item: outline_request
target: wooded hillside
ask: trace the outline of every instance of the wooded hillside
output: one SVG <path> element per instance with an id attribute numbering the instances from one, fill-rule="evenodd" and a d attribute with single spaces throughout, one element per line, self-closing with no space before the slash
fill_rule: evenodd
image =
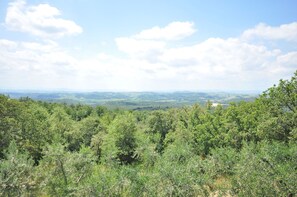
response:
<path id="1" fill-rule="evenodd" d="M 86 105 L 70 105 L 35 101 L 27 98 L 13 99 L 3 95 L 0 98 L 0 196 L 206 196 L 218 194 L 236 196 L 297 196 L 297 71 L 290 80 L 280 80 L 279 84 L 264 92 L 253 102 L 231 103 L 228 107 L 214 106 L 210 102 L 205 106 L 195 105 L 188 107 L 148 111 L 111 110 L 101 106 L 93 107 Z"/>

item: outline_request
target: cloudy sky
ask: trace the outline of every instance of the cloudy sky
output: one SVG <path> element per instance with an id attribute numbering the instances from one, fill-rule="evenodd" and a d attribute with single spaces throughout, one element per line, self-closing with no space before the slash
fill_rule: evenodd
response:
<path id="1" fill-rule="evenodd" d="M 142 0 L 22 0 L 0 0 L 0 89 L 25 90 L 64 90 L 87 91 L 169 91 L 188 90 L 192 91 L 211 90 L 219 90 L 223 91 L 238 90 L 244 91 L 253 90 L 262 91 L 276 83 L 282 78 L 289 79 L 297 69 L 297 0 L 251 0 L 247 1 L 229 0 L 222 1 L 210 0 Z"/>

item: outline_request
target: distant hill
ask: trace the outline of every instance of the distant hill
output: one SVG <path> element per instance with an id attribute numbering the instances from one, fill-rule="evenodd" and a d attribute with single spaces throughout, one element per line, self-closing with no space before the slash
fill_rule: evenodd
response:
<path id="1" fill-rule="evenodd" d="M 35 100 L 39 100 L 48 102 L 52 102 L 72 104 L 86 104 L 94 106 L 99 105 L 105 106 L 109 108 L 121 108 L 138 110 L 145 109 L 165 108 L 172 107 L 180 107 L 190 105 L 197 103 L 203 105 L 208 101 L 218 104 L 227 104 L 231 102 L 248 101 L 252 101 L 259 95 L 255 94 L 232 93 L 226 92 L 29 92 L 5 91 L 1 94 L 7 95 L 13 98 L 29 97 Z"/>

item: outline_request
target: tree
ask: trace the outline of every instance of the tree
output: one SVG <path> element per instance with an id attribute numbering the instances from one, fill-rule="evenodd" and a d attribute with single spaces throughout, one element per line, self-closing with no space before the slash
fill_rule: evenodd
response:
<path id="1" fill-rule="evenodd" d="M 166 137 L 166 136 L 169 132 L 174 130 L 174 119 L 173 121 L 174 116 L 172 115 L 176 112 L 172 111 L 168 112 L 169 111 L 165 111 L 157 110 L 159 111 L 154 111 L 149 118 L 148 123 L 148 127 L 149 127 L 148 131 L 151 135 L 152 140 L 156 143 L 157 143 L 156 148 L 156 150 L 160 153 L 162 153 L 165 147 L 164 141 Z"/>
<path id="2" fill-rule="evenodd" d="M 133 114 L 128 112 L 122 115 L 118 115 L 109 127 L 106 135 L 103 142 L 102 148 L 102 152 L 104 156 L 105 160 L 109 161 L 112 160 L 116 160 L 123 164 L 131 164 L 137 160 L 137 156 L 135 151 L 137 146 L 136 132 L 136 128 L 135 121 Z"/>
<path id="3" fill-rule="evenodd" d="M 35 161 L 36 165 L 38 163 L 42 156 L 42 149 L 45 145 L 48 142 L 52 139 L 52 135 L 50 133 L 49 129 L 50 125 L 48 121 L 49 117 L 49 115 L 46 109 L 36 103 L 29 103 L 31 104 L 26 104 L 26 109 L 24 110 L 24 114 L 21 121 L 21 139 L 19 143 L 21 147 L 29 152 L 32 157 Z"/>
<path id="4" fill-rule="evenodd" d="M 50 124 L 50 132 L 53 137 L 56 136 L 60 136 L 62 140 L 64 140 L 68 145 L 68 149 L 72 151 L 79 151 L 82 140 L 82 134 L 79 130 L 78 126 L 78 122 L 75 121 L 71 119 L 69 115 L 67 114 L 63 108 L 59 106 L 54 108 L 49 120 Z"/>
<path id="5" fill-rule="evenodd" d="M 33 166 L 34 162 L 29 156 L 26 152 L 22 153 L 19 151 L 15 142 L 16 141 L 12 141 L 9 146 L 5 154 L 5 159 L 1 160 L 0 165 L 0 196 L 22 196 L 26 195 L 31 196 L 33 193 L 35 188 L 37 187 L 34 181 L 34 171 Z"/>
<path id="6" fill-rule="evenodd" d="M 68 106 L 66 105 L 64 106 L 65 110 L 67 113 L 73 120 L 78 121 L 79 121 L 87 117 L 92 114 L 93 108 L 91 106 L 78 104 L 76 105 L 72 105 Z"/>
<path id="7" fill-rule="evenodd" d="M 101 132 L 105 131 L 105 127 L 101 124 L 99 117 L 95 116 L 90 116 L 80 121 L 80 129 L 79 127 L 80 132 L 82 135 L 83 144 L 86 146 L 90 146 L 92 137 L 98 133 Z"/>
<path id="8" fill-rule="evenodd" d="M 52 196 L 80 196 L 81 193 L 84 193 L 83 189 L 87 189 L 84 184 L 87 178 L 91 173 L 95 163 L 94 162 L 95 158 L 90 149 L 86 147 L 82 147 L 78 152 L 70 152 L 66 151 L 66 146 L 61 144 L 59 143 L 53 143 L 50 145 L 48 145 L 44 151 L 44 157 L 38 168 L 42 181 L 43 189 L 46 193 Z"/>
<path id="9" fill-rule="evenodd" d="M 289 146 L 287 144 L 278 142 L 272 142 L 263 141 L 257 144 L 252 143 L 244 145 L 239 155 L 239 159 L 234 168 L 235 175 L 232 178 L 233 184 L 232 190 L 236 196 L 295 196 L 297 189 L 297 182 L 296 165 L 297 159 L 296 152 L 297 148 L 296 144 Z"/>
<path id="10" fill-rule="evenodd" d="M 281 141 L 287 141 L 291 139 L 295 141 L 297 140 L 297 94 L 297 70 L 289 82 L 289 80 L 280 80 L 278 86 L 275 85 L 267 90 L 260 96 L 259 101 L 266 109 L 266 120 L 259 126 L 259 131 L 265 138 L 278 140 Z"/>
<path id="11" fill-rule="evenodd" d="M 9 98 L 3 95 L 0 95 L 0 159 L 4 157 L 4 152 L 8 147 L 11 141 L 14 139 L 16 140 L 20 138 L 20 133 L 21 129 L 20 125 L 20 121 L 22 117 L 24 107 L 23 107 L 19 101 L 12 99 Z"/>

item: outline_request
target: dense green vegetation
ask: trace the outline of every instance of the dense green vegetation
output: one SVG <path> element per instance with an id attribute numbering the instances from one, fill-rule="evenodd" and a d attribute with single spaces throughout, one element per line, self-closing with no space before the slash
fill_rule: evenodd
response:
<path id="1" fill-rule="evenodd" d="M 86 105 L 73 105 L 50 103 L 23 98 L 16 100 L 3 95 L 0 98 L 0 195 L 5 196 L 216 196 L 222 195 L 241 196 L 297 196 L 297 72 L 290 80 L 281 80 L 279 84 L 269 89 L 252 102 L 231 103 L 228 107 L 213 107 L 209 101 L 204 107 L 197 104 L 190 107 L 174 108 L 160 110 L 146 111 L 110 110 L 102 106 L 93 107 Z"/>
<path id="2" fill-rule="evenodd" d="M 28 97 L 33 99 L 42 101 L 58 103 L 77 104 L 85 104 L 93 106 L 101 105 L 106 107 L 109 109 L 114 109 L 118 108 L 131 110 L 151 110 L 168 108 L 177 107 L 181 107 L 196 104 L 204 105 L 208 100 L 214 103 L 227 104 L 230 102 L 247 101 L 251 101 L 256 98 L 257 94 L 248 94 L 216 92 L 169 92 L 157 93 L 159 92 L 88 92 L 84 93 L 74 92 L 39 92 L 35 93 L 23 91 L 23 92 L 7 91 L 3 94 L 10 96 L 10 98 L 14 98 L 18 99 L 22 97 Z"/>

